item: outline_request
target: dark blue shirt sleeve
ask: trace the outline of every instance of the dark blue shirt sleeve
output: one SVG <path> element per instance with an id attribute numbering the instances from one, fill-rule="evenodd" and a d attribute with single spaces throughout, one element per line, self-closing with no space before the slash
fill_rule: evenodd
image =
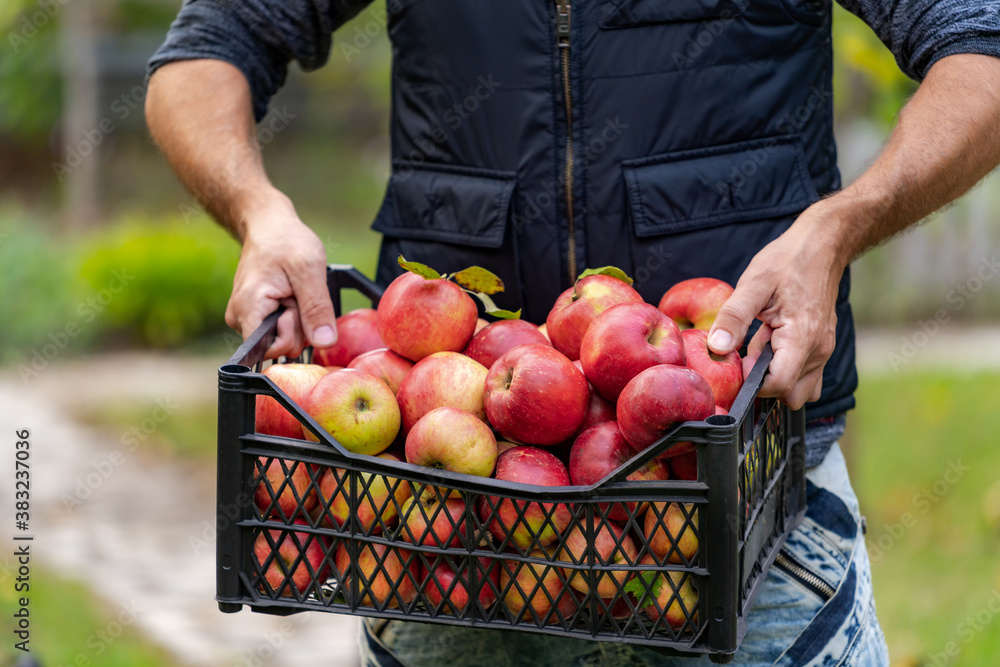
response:
<path id="1" fill-rule="evenodd" d="M 945 56 L 963 53 L 978 54 L 1000 57 L 1000 0 L 838 0 L 841 5 L 867 23 L 890 50 L 904 73 L 917 80 L 922 80 L 932 65 Z"/>
<path id="2" fill-rule="evenodd" d="M 326 63 L 331 48 L 333 31 L 361 11 L 372 0 L 185 0 L 179 14 L 170 28 L 165 41 L 148 62 L 147 77 L 163 65 L 178 60 L 215 59 L 227 62 L 240 69 L 248 80 L 253 98 L 254 114 L 258 121 L 265 115 L 269 100 L 285 80 L 288 65 L 293 59 L 306 71 L 317 69 Z"/>

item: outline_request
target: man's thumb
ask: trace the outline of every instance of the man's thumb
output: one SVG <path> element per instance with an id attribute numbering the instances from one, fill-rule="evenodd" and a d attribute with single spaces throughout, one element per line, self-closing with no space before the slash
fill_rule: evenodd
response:
<path id="1" fill-rule="evenodd" d="M 749 289 L 742 288 L 738 285 L 734 292 L 720 309 L 708 335 L 708 346 L 714 353 L 723 355 L 740 347 L 750 325 L 763 308 L 766 301 Z"/>

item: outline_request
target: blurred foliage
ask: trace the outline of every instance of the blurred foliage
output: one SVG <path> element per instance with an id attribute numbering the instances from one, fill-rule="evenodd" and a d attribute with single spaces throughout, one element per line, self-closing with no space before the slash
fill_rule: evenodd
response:
<path id="1" fill-rule="evenodd" d="M 0 133 L 14 134 L 20 141 L 43 141 L 60 118 L 62 94 L 61 89 L 59 35 L 55 20 L 49 20 L 40 28 L 35 28 L 27 17 L 22 17 L 21 22 L 13 21 L 8 33 L 0 28 L 0 33 L 8 35 L 1 47 L 5 53 L 0 59 Z M 21 38 L 22 33 L 31 34 L 30 38 L 19 39 L 14 43 L 8 43 L 13 34 Z M 29 26 L 35 32 L 25 31 L 25 25 Z M 0 16 L 0 27 L 5 22 Z"/>
<path id="2" fill-rule="evenodd" d="M 0 212 L 0 264 L 3 268 L 3 288 L 0 292 L 0 312 L 5 313 L 4 335 L 0 341 L 0 358 L 28 359 L 52 343 L 72 354 L 98 345 L 133 345 L 161 348 L 178 347 L 227 330 L 223 319 L 239 254 L 239 246 L 227 233 L 203 216 L 162 220 L 132 216 L 103 228 L 72 235 L 52 235 L 23 213 L 8 209 Z"/>
<path id="3" fill-rule="evenodd" d="M 838 5 L 834 6 L 833 32 L 835 65 L 834 72 L 834 97 L 837 116 L 842 121 L 863 116 L 887 125 L 893 122 L 903 104 L 916 90 L 917 84 L 902 73 L 893 55 L 863 21 Z"/>
<path id="4" fill-rule="evenodd" d="M 127 335 L 131 342 L 156 347 L 175 347 L 185 342 L 225 328 L 221 315 L 226 308 L 239 255 L 238 245 L 225 231 L 203 216 L 189 223 L 179 220 L 158 221 L 144 218 L 129 219 L 92 235 L 80 251 L 80 279 L 94 294 L 104 294 L 123 283 L 120 293 L 113 294 L 100 315 L 103 328 L 109 332 Z"/>

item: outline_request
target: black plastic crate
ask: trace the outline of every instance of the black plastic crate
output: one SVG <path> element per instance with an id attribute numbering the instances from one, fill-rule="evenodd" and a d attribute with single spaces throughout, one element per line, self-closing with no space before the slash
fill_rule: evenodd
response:
<path id="1" fill-rule="evenodd" d="M 745 618 L 761 582 L 789 532 L 805 512 L 804 411 L 792 411 L 775 400 L 756 398 L 772 354 L 768 346 L 746 381 L 729 415 L 683 423 L 607 478 L 590 487 L 539 487 L 465 475 L 347 452 L 261 373 L 263 354 L 274 339 L 277 313 L 270 315 L 219 371 L 217 599 L 222 612 L 236 612 L 246 605 L 261 613 L 284 614 L 313 610 L 399 620 L 528 631 L 568 637 L 641 644 L 665 654 L 710 654 L 715 662 L 729 662 L 747 630 Z M 415 544 L 398 520 L 407 496 L 458 497 L 448 537 Z M 626 482 L 626 475 L 681 441 L 692 443 L 697 455 L 698 481 Z M 256 395 L 272 395 L 320 439 L 318 443 L 254 433 Z M 350 266 L 330 266 L 327 281 L 338 314 L 342 289 L 356 289 L 376 304 L 382 290 Z M 490 524 L 504 515 L 517 526 L 525 524 L 533 511 L 539 510 L 552 541 L 544 546 L 537 537 L 518 545 L 500 529 L 491 537 Z M 667 534 L 665 547 L 645 537 L 643 527 L 652 512 L 652 524 L 678 520 L 684 528 Z M 590 548 L 583 553 L 563 551 L 575 530 L 590 544 L 610 542 L 614 550 L 607 560 Z M 260 473 L 276 460 L 285 478 L 275 487 Z M 287 490 L 299 503 L 289 515 L 275 499 Z M 439 502 L 422 511 L 428 520 L 446 520 Z M 348 510 L 345 522 L 330 521 L 339 503 Z M 311 492 L 322 490 L 314 507 L 301 506 Z M 294 472 L 305 473 L 301 491 L 291 484 Z M 698 539 L 695 553 L 685 541 L 693 533 Z M 469 600 L 460 606 L 460 586 Z M 513 520 L 501 508 L 514 509 Z M 282 547 L 292 560 L 281 560 Z"/>

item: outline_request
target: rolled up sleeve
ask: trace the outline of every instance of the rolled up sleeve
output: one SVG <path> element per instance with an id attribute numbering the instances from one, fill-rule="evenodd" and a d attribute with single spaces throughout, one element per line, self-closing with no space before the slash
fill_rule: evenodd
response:
<path id="1" fill-rule="evenodd" d="M 967 53 L 1000 57 L 1000 0 L 838 0 L 845 8 L 865 21 L 891 51 L 903 72 L 917 80 L 922 80 L 934 63 L 946 56 Z"/>
<path id="2" fill-rule="evenodd" d="M 253 98 L 254 114 L 258 121 L 265 115 L 269 100 L 285 81 L 288 65 L 294 59 L 306 71 L 317 69 L 326 63 L 331 48 L 333 31 L 364 8 L 371 0 L 186 0 L 169 31 L 165 41 L 152 57 L 147 65 L 147 78 L 163 65 L 179 60 L 212 59 L 224 61 L 240 69 L 247 78 Z"/>

